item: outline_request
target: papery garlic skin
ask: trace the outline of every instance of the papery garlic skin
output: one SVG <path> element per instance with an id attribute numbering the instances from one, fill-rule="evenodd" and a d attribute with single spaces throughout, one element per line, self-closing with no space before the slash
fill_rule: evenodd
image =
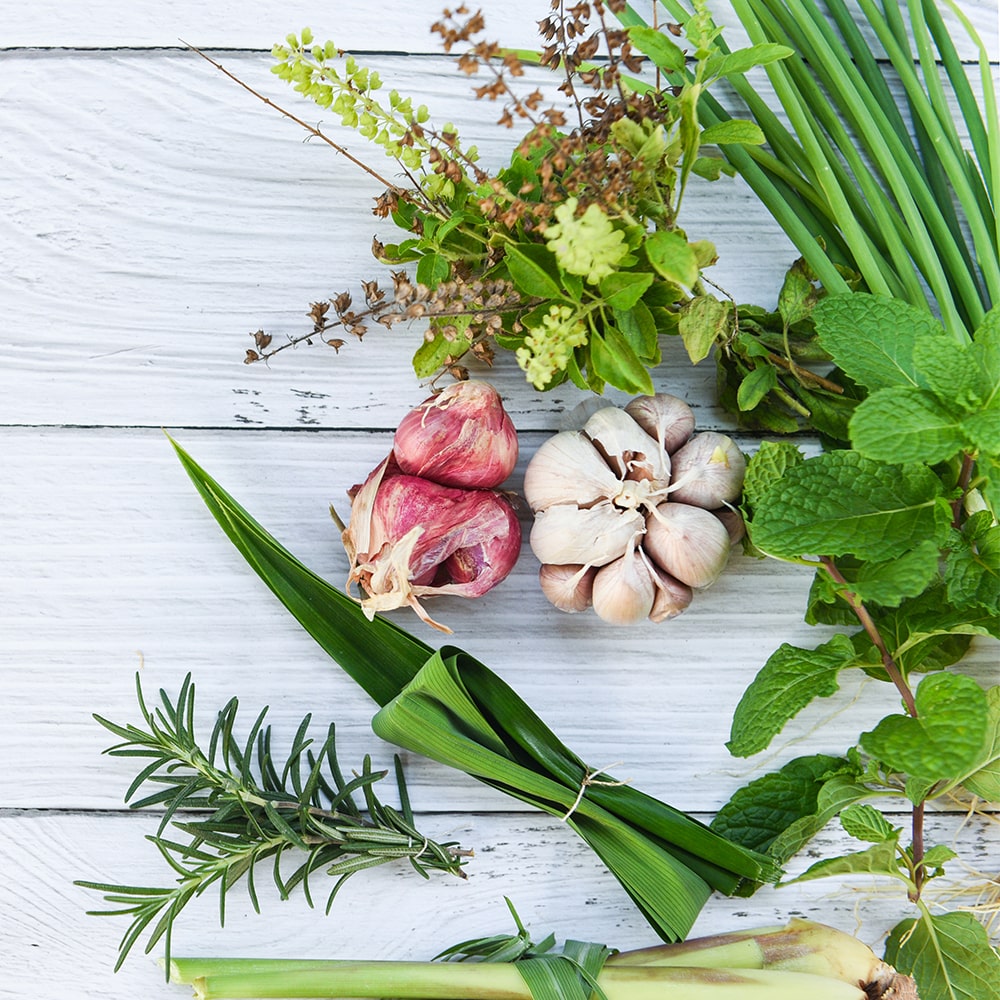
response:
<path id="1" fill-rule="evenodd" d="M 342 537 L 352 564 L 348 580 L 348 590 L 357 583 L 366 594 L 358 600 L 368 616 L 409 604 L 427 624 L 446 632 L 452 631 L 429 617 L 418 598 L 447 594 L 477 598 L 503 580 L 511 571 L 520 553 L 521 533 L 515 509 L 507 497 L 496 491 L 446 487 L 402 472 L 391 453 L 358 489 L 352 491 L 351 520 Z"/>
<path id="2" fill-rule="evenodd" d="M 707 510 L 691 505 L 669 501 L 656 506 L 647 519 L 643 547 L 648 556 L 663 570 L 681 582 L 695 589 L 702 589 L 714 583 L 726 566 L 731 548 L 728 532 L 720 520 Z"/>
<path id="3" fill-rule="evenodd" d="M 539 571 L 539 581 L 542 592 L 549 602 L 558 609 L 571 614 L 583 611 L 592 606 L 593 584 L 598 571 L 596 567 L 590 567 L 578 564 L 561 565 L 543 564 Z"/>
<path id="4" fill-rule="evenodd" d="M 609 623 L 619 625 L 632 625 L 647 619 L 654 605 L 655 589 L 649 568 L 634 546 L 630 546 L 622 556 L 598 570 L 593 582 L 593 607 L 598 616 Z"/>
<path id="5" fill-rule="evenodd" d="M 536 514 L 529 538 L 532 551 L 542 564 L 572 564 L 602 566 L 621 555 L 633 537 L 643 530 L 644 518 L 638 510 L 620 510 L 609 501 L 603 501 L 592 507 L 582 509 L 574 504 L 553 505 Z"/>
<path id="6" fill-rule="evenodd" d="M 670 481 L 671 469 L 670 456 L 623 410 L 616 407 L 605 407 L 592 415 L 584 425 L 583 432 L 591 441 L 613 473 L 621 480 L 648 481 L 655 490 L 666 489 Z"/>
<path id="7" fill-rule="evenodd" d="M 533 455 L 525 470 L 524 493 L 533 511 L 542 511 L 555 504 L 564 504 L 571 500 L 578 506 L 586 506 L 600 500 L 614 497 L 620 490 L 620 482 L 596 448 L 584 434 L 574 431 L 563 431 L 546 440 Z"/>
<path id="8" fill-rule="evenodd" d="M 688 608 L 693 599 L 693 589 L 671 576 L 656 565 L 654 561 L 646 558 L 655 588 L 654 602 L 648 618 L 653 622 L 657 623 L 676 617 Z"/>
<path id="9" fill-rule="evenodd" d="M 625 411 L 642 429 L 659 443 L 662 449 L 671 454 L 684 444 L 694 432 L 695 424 L 695 416 L 689 405 L 678 397 L 664 393 L 659 393 L 653 396 L 641 396 L 634 399 L 625 406 Z"/>
<path id="10" fill-rule="evenodd" d="M 745 457 L 732 439 L 726 435 L 714 432 L 704 432 L 695 435 L 672 455 L 673 475 L 669 493 L 671 500 L 710 509 L 715 509 L 736 501 L 741 496 L 746 467 Z"/>
<path id="11" fill-rule="evenodd" d="M 445 486 L 475 488 L 499 487 L 511 474 L 518 458 L 518 441 L 515 428 L 496 390 L 486 382 L 467 380 L 453 383 L 436 395 L 427 399 L 403 418 L 394 436 L 393 451 L 401 471 Z"/>

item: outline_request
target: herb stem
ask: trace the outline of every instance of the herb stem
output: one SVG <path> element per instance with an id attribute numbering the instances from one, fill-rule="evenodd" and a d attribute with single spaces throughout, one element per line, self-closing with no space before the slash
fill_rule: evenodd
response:
<path id="1" fill-rule="evenodd" d="M 911 901 L 915 902 L 919 899 L 925 879 L 925 873 L 922 863 L 924 856 L 924 823 L 925 805 L 922 801 L 914 805 L 912 813 L 911 838 L 911 860 L 913 867 L 913 881 L 914 887 L 910 894 Z"/>
<path id="2" fill-rule="evenodd" d="M 957 484 L 959 495 L 952 503 L 953 519 L 953 525 L 957 531 L 961 529 L 961 516 L 964 500 L 969 490 L 975 463 L 975 456 L 968 452 L 963 454 L 962 464 Z"/>
<path id="3" fill-rule="evenodd" d="M 820 557 L 820 562 L 834 581 L 844 588 L 843 595 L 881 656 L 883 666 L 902 698 L 909 715 L 914 718 L 918 715 L 913 693 L 907 684 L 898 666 L 889 652 L 877 627 L 864 605 L 850 589 L 850 586 L 830 557 Z"/>

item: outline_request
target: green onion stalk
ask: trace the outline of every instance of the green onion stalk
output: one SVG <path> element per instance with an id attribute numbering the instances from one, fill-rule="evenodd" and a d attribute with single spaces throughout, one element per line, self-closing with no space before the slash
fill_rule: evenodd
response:
<path id="1" fill-rule="evenodd" d="M 995 208 L 1000 169 L 1000 127 L 992 69 L 983 41 L 952 0 L 944 0 L 976 46 L 983 96 L 981 109 L 935 0 L 859 0 L 854 11 L 842 0 L 828 0 L 824 10 L 813 0 L 733 0 L 734 11 L 754 44 L 779 43 L 795 50 L 791 57 L 766 65 L 769 81 L 790 125 L 784 125 L 743 73 L 724 74 L 765 133 L 766 147 L 723 146 L 723 153 L 751 187 L 831 294 L 852 291 L 849 274 L 858 274 L 871 293 L 899 298 L 938 314 L 945 328 L 959 343 L 966 343 L 1000 295 L 1000 231 Z M 699 100 L 699 116 L 706 127 L 729 119 L 729 113 L 707 92 Z M 693 16 L 678 0 L 660 0 L 670 16 L 683 23 Z M 619 16 L 626 27 L 646 25 L 644 19 L 629 6 Z M 875 50 L 856 24 L 858 13 L 879 42 Z M 956 106 L 971 148 L 966 149 L 953 116 Z M 906 105 L 896 103 L 893 87 L 901 90 Z"/>
<path id="2" fill-rule="evenodd" d="M 197 998 L 246 998 L 395 997 L 404 1000 L 604 1000 L 826 1000 L 905 1000 L 916 997 L 911 980 L 879 960 L 865 944 L 839 930 L 806 920 L 792 920 L 787 926 L 755 929 L 619 954 L 603 945 L 567 940 L 561 952 L 551 951 L 551 937 L 539 947 L 527 947 L 514 960 L 476 959 L 469 953 L 452 960 L 428 962 L 207 958 L 174 958 L 167 967 L 172 983 L 193 985 Z"/>

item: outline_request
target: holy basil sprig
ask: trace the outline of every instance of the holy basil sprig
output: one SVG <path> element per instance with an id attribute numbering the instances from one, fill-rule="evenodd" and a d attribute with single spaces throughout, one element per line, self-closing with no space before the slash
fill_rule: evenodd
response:
<path id="1" fill-rule="evenodd" d="M 799 879 L 864 872 L 898 879 L 920 909 L 918 932 L 894 932 L 896 961 L 917 976 L 922 996 L 993 996 L 996 956 L 976 922 L 956 914 L 933 918 L 920 894 L 927 881 L 941 874 L 953 851 L 923 843 L 924 804 L 958 792 L 1000 802 L 1000 687 L 986 688 L 956 669 L 974 636 L 1000 639 L 1000 526 L 997 522 L 1000 391 L 996 377 L 1000 335 L 1000 309 L 991 310 L 963 347 L 926 312 L 899 300 L 859 293 L 824 298 L 814 310 L 818 340 L 845 378 L 864 390 L 847 426 L 852 447 L 807 458 L 792 443 L 764 443 L 748 464 L 743 505 L 752 547 L 757 553 L 816 569 L 805 617 L 812 624 L 853 627 L 810 649 L 784 644 L 770 657 L 737 705 L 728 747 L 738 757 L 765 750 L 789 720 L 816 698 L 834 694 L 842 670 L 859 670 L 893 685 L 905 711 L 884 717 L 845 757 L 800 758 L 738 791 L 713 823 L 720 832 L 784 861 L 837 814 L 846 832 L 872 845 L 851 855 L 819 861 Z M 865 799 L 903 795 L 914 805 L 911 843 Z M 936 965 L 928 956 L 927 941 L 954 941 L 939 948 Z M 963 956 L 971 949 L 978 957 L 968 970 Z"/>

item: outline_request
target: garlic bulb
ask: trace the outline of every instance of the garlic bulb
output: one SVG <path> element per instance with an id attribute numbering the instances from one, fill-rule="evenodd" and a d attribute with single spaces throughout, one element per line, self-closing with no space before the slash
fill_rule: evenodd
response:
<path id="1" fill-rule="evenodd" d="M 672 500 L 712 509 L 734 502 L 741 494 L 746 465 L 743 454 L 728 436 L 713 432 L 704 432 L 694 436 L 673 455 L 673 477 L 670 494 Z"/>
<path id="2" fill-rule="evenodd" d="M 542 565 L 539 576 L 543 592 L 556 607 L 574 613 L 590 605 L 601 618 L 617 624 L 667 620 L 681 613 L 692 602 L 693 590 L 708 587 L 721 573 L 743 526 L 734 505 L 741 492 L 745 461 L 735 443 L 725 435 L 712 433 L 694 434 L 694 416 L 687 404 L 676 396 L 637 397 L 622 408 L 591 403 L 580 429 L 562 431 L 543 443 L 526 466 L 524 493 L 535 515 L 529 544 Z"/>
<path id="3" fill-rule="evenodd" d="M 705 588 L 716 580 L 726 565 L 730 550 L 729 536 L 724 524 L 710 512 L 695 506 L 669 501 L 655 508 L 649 515 L 643 544 L 646 552 L 659 567 L 678 580 L 695 589 Z"/>
<path id="4" fill-rule="evenodd" d="M 539 581 L 543 593 L 553 606 L 568 613 L 577 613 L 591 607 L 594 581 L 598 569 L 578 564 L 562 565 L 542 564 L 539 573 Z"/>

